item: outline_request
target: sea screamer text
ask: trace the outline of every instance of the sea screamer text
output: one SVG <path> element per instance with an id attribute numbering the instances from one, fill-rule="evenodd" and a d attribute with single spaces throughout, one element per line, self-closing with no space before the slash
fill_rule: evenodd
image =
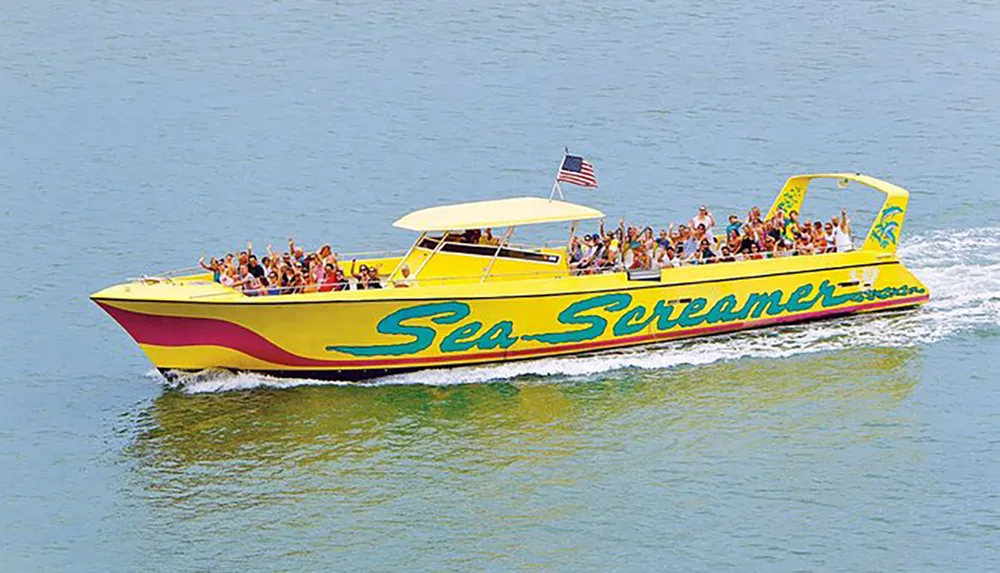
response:
<path id="1" fill-rule="evenodd" d="M 604 336 L 610 324 L 612 337 L 622 337 L 636 334 L 649 327 L 661 331 L 735 322 L 808 311 L 817 308 L 826 309 L 854 302 L 901 297 L 925 291 L 921 287 L 904 286 L 838 294 L 834 285 L 825 279 L 817 288 L 812 284 L 802 284 L 787 294 L 782 290 L 751 293 L 742 301 L 732 294 L 721 297 L 713 303 L 703 297 L 692 298 L 689 302 L 672 304 L 658 300 L 652 309 L 634 303 L 630 293 L 612 293 L 598 295 L 574 302 L 558 313 L 557 322 L 564 327 L 554 332 L 517 334 L 513 320 L 503 320 L 487 327 L 480 321 L 474 320 L 463 323 L 473 312 L 465 302 L 450 301 L 422 304 L 398 310 L 382 318 L 377 326 L 377 333 L 404 338 L 408 341 L 364 346 L 326 346 L 327 350 L 358 356 L 408 355 L 424 351 L 437 343 L 441 353 L 504 349 L 509 348 L 520 340 L 555 345 L 589 341 Z M 427 319 L 436 326 L 459 325 L 451 329 L 412 323 Z"/>

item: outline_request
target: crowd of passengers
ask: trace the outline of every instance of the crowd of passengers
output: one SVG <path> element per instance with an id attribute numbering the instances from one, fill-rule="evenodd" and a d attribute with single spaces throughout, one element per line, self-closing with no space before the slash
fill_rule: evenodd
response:
<path id="1" fill-rule="evenodd" d="M 845 251 L 851 250 L 850 223 L 845 211 L 826 222 L 801 220 L 795 210 L 786 214 L 779 208 L 770 219 L 764 220 L 758 207 L 752 208 L 744 221 L 731 214 L 724 235 L 717 236 L 715 218 L 706 206 L 701 206 L 697 215 L 686 224 L 661 230 L 656 237 L 651 227 L 626 226 L 623 218 L 615 231 L 605 232 L 603 220 L 598 233 L 572 237 L 569 247 L 569 267 L 574 274 L 590 274 L 607 271 L 661 269 L 690 264 L 706 264 Z M 246 250 L 206 262 L 202 257 L 198 265 L 212 273 L 214 281 L 252 296 L 263 296 L 334 291 L 380 289 L 384 287 L 378 267 L 352 261 L 347 273 L 329 244 L 309 254 L 290 238 L 287 252 L 276 254 L 268 244 L 266 256 L 258 258 L 248 241 Z M 487 228 L 447 234 L 446 241 L 469 244 L 500 245 L 500 240 Z M 398 279 L 392 281 L 392 287 L 404 288 L 416 286 L 408 266 L 402 265 Z"/>
<path id="2" fill-rule="evenodd" d="M 214 281 L 228 287 L 235 288 L 250 296 L 264 296 L 349 290 L 382 289 L 384 285 L 378 267 L 351 261 L 349 271 L 345 271 L 330 245 L 323 245 L 318 251 L 306 253 L 302 246 L 295 244 L 293 239 L 289 238 L 288 252 L 275 253 L 269 244 L 265 256 L 259 258 L 248 241 L 246 249 L 235 254 L 231 253 L 219 258 L 212 257 L 207 264 L 203 256 L 199 261 L 200 267 L 212 273 Z M 446 240 L 450 242 L 489 245 L 499 245 L 500 239 L 494 236 L 491 228 L 466 230 L 462 233 L 448 233 Z M 400 267 L 399 278 L 392 281 L 392 287 L 403 288 L 417 286 L 408 264 Z"/>
<path id="3" fill-rule="evenodd" d="M 379 289 L 383 287 L 378 268 L 364 264 L 357 265 L 355 260 L 351 260 L 350 269 L 346 271 L 329 245 L 323 245 L 318 251 L 307 253 L 290 238 L 288 252 L 275 253 L 268 244 L 266 256 L 259 258 L 248 241 L 246 250 L 235 254 L 231 253 L 217 259 L 213 257 L 207 265 L 203 257 L 199 261 L 199 266 L 212 273 L 214 282 L 240 290 L 249 296 L 267 296 L 313 292 L 331 292 L 351 289 L 352 280 L 355 289 Z M 396 287 L 412 287 L 409 268 L 405 266 L 400 270 L 401 278 L 393 282 Z"/>
<path id="4" fill-rule="evenodd" d="M 572 237 L 569 250 L 570 267 L 575 274 L 589 274 L 611 270 L 653 270 L 691 264 L 708 264 L 847 251 L 852 250 L 850 222 L 845 211 L 825 222 L 800 219 L 797 211 L 776 210 L 773 216 L 765 220 L 758 207 L 752 208 L 744 220 L 732 214 L 723 232 L 717 234 L 716 219 L 704 204 L 688 223 L 663 229 L 656 235 L 651 227 L 626 226 L 624 218 L 615 230 L 606 232 L 602 221 L 599 233 Z"/>

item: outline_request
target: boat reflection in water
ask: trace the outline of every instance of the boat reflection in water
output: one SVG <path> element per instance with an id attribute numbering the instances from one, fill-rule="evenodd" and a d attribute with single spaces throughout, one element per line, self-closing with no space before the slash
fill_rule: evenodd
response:
<path id="1" fill-rule="evenodd" d="M 617 528 L 641 530 L 654 542 L 696 547 L 705 529 L 721 527 L 727 536 L 754 535 L 762 526 L 793 533 L 804 523 L 851 524 L 857 491 L 873 491 L 888 497 L 899 493 L 884 486 L 885 476 L 904 475 L 924 458 L 923 426 L 902 404 L 918 381 L 919 348 L 867 348 L 770 360 L 751 359 L 664 370 L 621 370 L 613 374 L 570 378 L 523 377 L 514 381 L 452 386 L 315 386 L 214 394 L 165 393 L 140 415 L 135 441 L 121 455 L 130 468 L 127 498 L 149 525 L 143 530 L 194 571 L 211 562 L 215 570 L 237 570 L 249 559 L 276 553 L 291 570 L 326 570 L 330 563 L 378 563 L 376 569 L 409 570 L 412 562 L 446 564 L 445 569 L 465 570 L 472 560 L 516 565 L 564 560 L 569 555 L 610 555 L 620 545 Z M 223 552 L 200 540 L 220 537 L 241 540 Z M 137 570 L 156 570 L 154 556 Z"/>
<path id="2" fill-rule="evenodd" d="M 368 387 L 342 386 L 303 386 L 289 389 L 190 395 L 178 392 L 165 392 L 136 420 L 138 436 L 123 455 L 139 463 L 142 478 L 156 495 L 180 502 L 190 497 L 192 489 L 227 475 L 235 489 L 282 497 L 288 489 L 304 492 L 311 487 L 331 488 L 345 495 L 374 499 L 405 482 L 432 476 L 447 480 L 461 474 L 493 471 L 512 466 L 545 467 L 583 452 L 619 452 L 643 446 L 674 462 L 690 461 L 699 456 L 744 456 L 749 448 L 802 445 L 804 440 L 827 446 L 883 437 L 908 427 L 898 423 L 896 408 L 916 384 L 916 348 L 859 348 L 824 354 L 805 354 L 781 360 L 747 359 L 665 370 L 629 370 L 584 378 L 523 377 L 514 381 L 452 386 L 399 385 Z M 224 503 L 227 491 L 222 491 L 204 502 Z"/>

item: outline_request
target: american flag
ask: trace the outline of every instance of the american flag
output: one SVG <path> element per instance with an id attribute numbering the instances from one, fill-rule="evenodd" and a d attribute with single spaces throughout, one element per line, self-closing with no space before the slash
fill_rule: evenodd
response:
<path id="1" fill-rule="evenodd" d="M 584 187 L 598 187 L 592 164 L 582 159 L 582 157 L 566 154 L 557 175 L 557 181 L 565 182 Z"/>

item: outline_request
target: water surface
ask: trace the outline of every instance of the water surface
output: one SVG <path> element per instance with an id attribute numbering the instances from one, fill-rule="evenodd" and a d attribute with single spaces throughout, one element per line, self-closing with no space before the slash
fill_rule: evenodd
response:
<path id="1" fill-rule="evenodd" d="M 1000 347 L 1000 142 L 1000 8 L 994 3 L 914 2 L 780 3 L 503 3 L 117 3 L 7 2 L 0 32 L 0 243 L 0 334 L 0 569 L 12 571 L 444 570 L 987 571 L 999 569 L 1000 390 L 993 370 Z M 239 376 L 205 376 L 167 387 L 118 327 L 85 299 L 87 294 L 131 275 L 192 265 L 199 255 L 235 249 L 240 243 L 332 242 L 340 252 L 405 247 L 411 237 L 388 224 L 411 209 L 453 201 L 547 193 L 564 145 L 594 161 L 601 186 L 597 192 L 569 189 L 569 198 L 656 227 L 687 218 L 704 202 L 720 215 L 768 205 L 787 174 L 804 171 L 859 170 L 899 183 L 913 192 L 900 255 L 932 290 L 932 304 L 917 312 L 801 326 L 601 355 L 407 375 L 362 387 Z M 860 222 L 874 213 L 871 196 L 830 188 L 809 204 L 814 217 L 848 206 Z"/>

